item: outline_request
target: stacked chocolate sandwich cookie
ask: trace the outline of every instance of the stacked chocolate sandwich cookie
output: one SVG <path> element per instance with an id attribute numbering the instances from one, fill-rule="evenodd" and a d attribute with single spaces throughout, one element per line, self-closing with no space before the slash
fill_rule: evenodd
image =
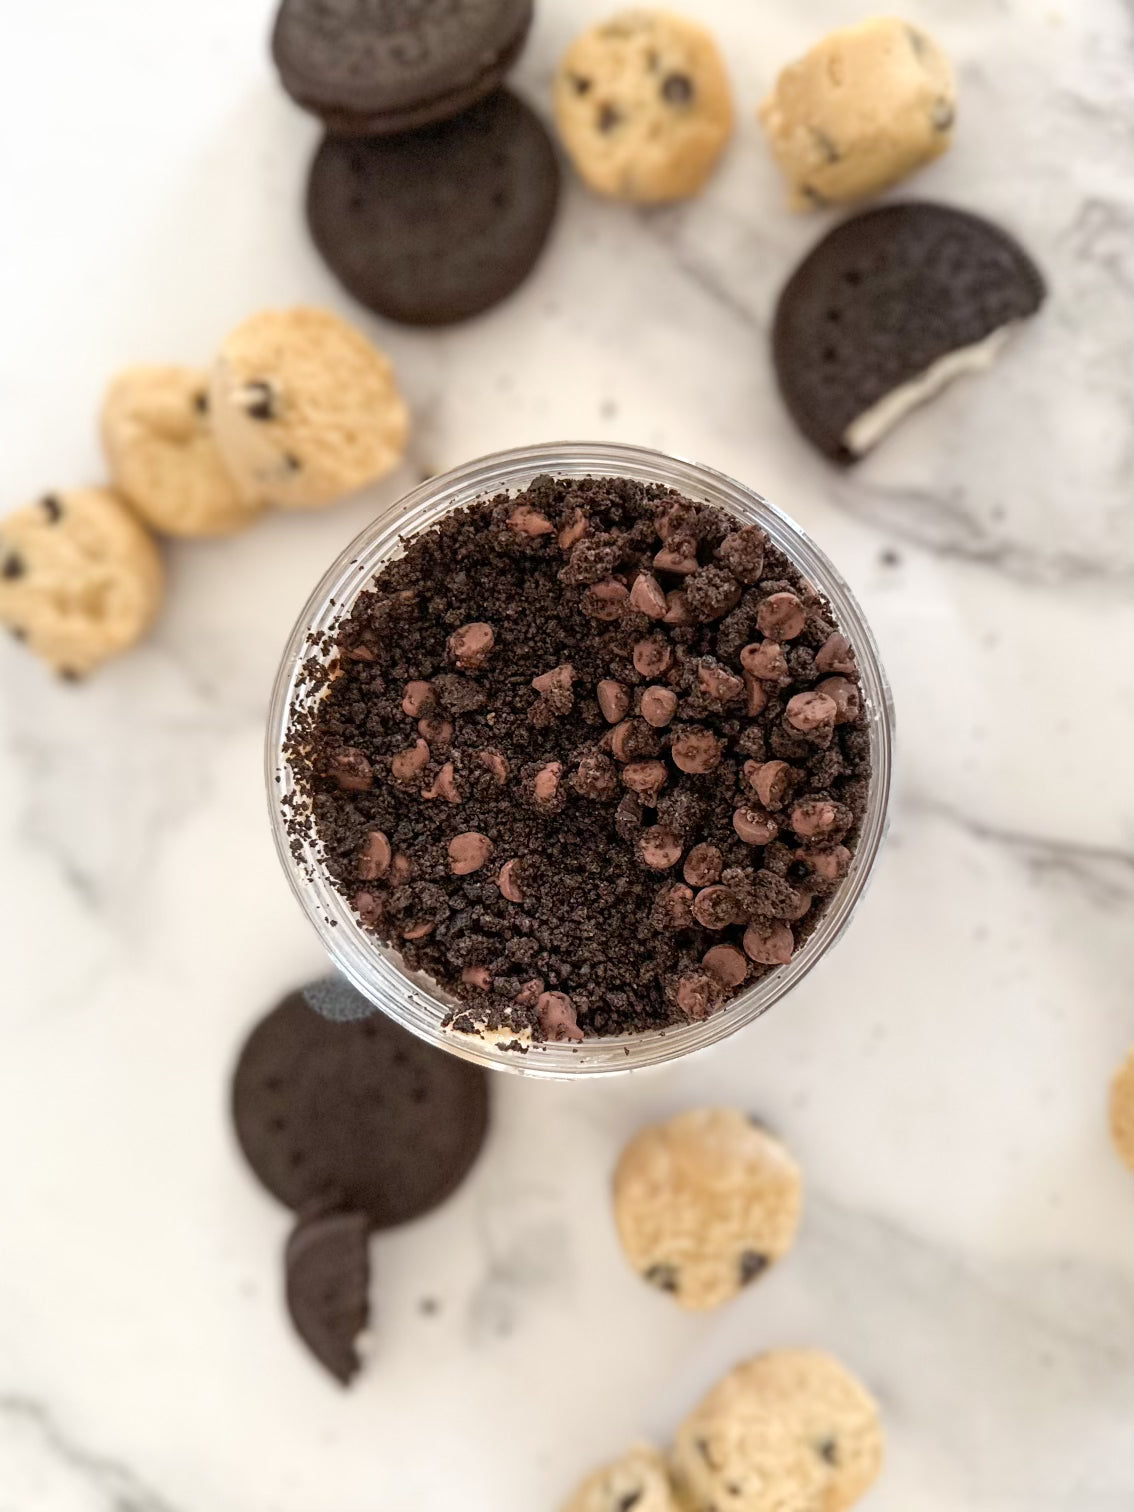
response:
<path id="1" fill-rule="evenodd" d="M 296 103 L 320 117 L 327 131 L 310 168 L 306 210 L 313 241 L 330 269 L 350 293 L 377 314 L 411 325 L 440 325 L 468 318 L 494 305 L 518 287 L 538 260 L 555 217 L 560 176 L 554 148 L 539 119 L 501 83 L 522 49 L 533 16 L 530 0 L 427 0 L 411 9 L 390 0 L 346 0 L 332 8 L 309 0 L 284 0 L 275 23 L 271 50 L 283 84 Z"/>

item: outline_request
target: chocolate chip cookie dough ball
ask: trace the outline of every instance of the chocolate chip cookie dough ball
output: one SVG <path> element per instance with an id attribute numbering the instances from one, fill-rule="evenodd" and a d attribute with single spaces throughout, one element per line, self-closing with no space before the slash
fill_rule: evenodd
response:
<path id="1" fill-rule="evenodd" d="M 197 537 L 228 535 L 242 529 L 256 519 L 261 506 L 243 497 L 224 465 L 209 419 L 208 372 L 182 366 L 136 366 L 117 374 L 107 389 L 101 417 L 101 433 L 113 483 L 152 528 L 174 536 Z"/>
<path id="2" fill-rule="evenodd" d="M 585 183 L 600 194 L 642 205 L 677 200 L 697 193 L 710 176 L 731 134 L 733 117 L 730 86 L 724 65 L 713 39 L 696 23 L 662 11 L 629 10 L 581 34 L 563 57 L 554 83 L 555 118 L 565 147 Z"/>
<path id="3" fill-rule="evenodd" d="M 532 17 L 532 0 L 333 0 L 282 0 L 273 30 L 272 51 L 285 90 L 304 108 L 320 116 L 332 132 L 365 136 L 408 132 L 448 118 L 470 107 L 497 87 L 520 54 Z"/>
<path id="4" fill-rule="evenodd" d="M 807 1508 L 822 1512 L 841 1512 L 855 1503 L 875 1480 L 881 1467 L 884 1440 L 876 1402 L 855 1377 L 832 1356 L 816 1350 L 778 1350 L 743 1363 L 717 1384 L 678 1429 L 671 1468 L 681 1504 L 698 1509 L 728 1507 L 731 1512 L 782 1512 L 786 1508 Z"/>
<path id="5" fill-rule="evenodd" d="M 875 18 L 830 34 L 803 57 L 785 68 L 758 113 L 775 156 L 788 181 L 793 208 L 802 209 L 857 200 L 894 184 L 948 149 L 955 115 L 955 90 L 950 63 L 935 42 L 924 32 L 896 18 Z"/>
<path id="6" fill-rule="evenodd" d="M 0 624 L 63 675 L 79 677 L 139 641 L 157 614 L 163 595 L 164 574 L 157 545 L 121 499 L 109 491 L 91 488 L 50 495 L 0 520 Z"/>
<path id="7" fill-rule="evenodd" d="M 319 508 L 389 473 L 403 455 L 410 420 L 388 359 L 358 332 L 328 310 L 301 308 L 262 311 L 247 320 L 226 337 L 210 376 L 209 400 L 215 434 L 227 467 L 246 498 L 286 508 Z"/>
<path id="8" fill-rule="evenodd" d="M 1114 1143 L 1122 1159 L 1130 1168 L 1134 1170 L 1134 1050 L 1132 1050 L 1112 1080 L 1109 1111 L 1111 1131 Z"/>
<path id="9" fill-rule="evenodd" d="M 562 1508 L 562 1512 L 628 1512 L 631 1507 L 637 1512 L 678 1512 L 664 1460 L 650 1445 L 636 1444 L 618 1459 L 594 1472 L 576 1490 Z"/>
<path id="10" fill-rule="evenodd" d="M 722 1109 L 693 1110 L 641 1131 L 624 1150 L 614 1178 L 614 1207 L 619 1236 L 630 1263 L 650 1283 L 671 1294 L 680 1305 L 692 1310 L 709 1309 L 731 1299 L 791 1247 L 798 1223 L 801 1199 L 801 1172 L 786 1148 L 740 1110 Z"/>

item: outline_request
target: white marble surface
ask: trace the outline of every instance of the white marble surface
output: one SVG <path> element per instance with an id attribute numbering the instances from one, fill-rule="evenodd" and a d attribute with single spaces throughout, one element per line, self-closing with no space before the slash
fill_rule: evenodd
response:
<path id="1" fill-rule="evenodd" d="M 172 548 L 170 607 L 148 647 L 82 688 L 57 686 L 5 645 L 0 753 L 0 1507 L 5 1512 L 283 1512 L 552 1507 L 577 1474 L 639 1432 L 664 1437 L 714 1375 L 747 1352 L 796 1341 L 834 1347 L 874 1386 L 884 1404 L 892 1451 L 871 1512 L 1119 1512 L 1134 1496 L 1131 1183 L 1108 1147 L 1105 1082 L 1131 1038 L 1129 936 L 1134 877 L 1131 633 L 1131 7 L 1116 0 L 910 0 L 905 13 L 935 30 L 958 63 L 963 106 L 956 147 L 913 190 L 987 211 L 1020 234 L 1050 275 L 1052 301 L 989 377 L 957 386 L 852 475 L 834 474 L 788 430 L 770 381 L 765 335 L 774 291 L 820 225 L 786 216 L 751 111 L 779 65 L 828 26 L 863 14 L 851 0 L 705 0 L 696 7 L 726 43 L 742 114 L 734 150 L 702 202 L 646 216 L 594 202 L 570 185 L 553 247 L 521 295 L 476 324 L 437 335 L 370 326 L 395 356 L 418 419 L 411 464 L 385 487 L 320 517 L 270 520 L 238 542 Z M 585 1090 L 497 1078 L 495 1132 L 473 1179 L 441 1212 L 384 1240 L 376 1252 L 377 1358 L 348 1397 L 334 1390 L 295 1344 L 282 1317 L 276 1259 L 288 1221 L 238 1163 L 225 1117 L 226 1076 L 244 1029 L 280 991 L 321 970 L 320 954 L 275 867 L 261 798 L 260 732 L 278 648 L 315 575 L 368 518 L 417 477 L 509 443 L 589 435 L 637 441 L 696 456 L 751 481 L 804 521 L 851 579 L 877 629 L 900 709 L 900 779 L 891 842 L 850 936 L 796 994 L 736 1042 L 676 1069 Z M 266 0 L 58 2 L 7 16 L 2 111 L 3 504 L 99 475 L 93 415 L 105 375 L 130 359 L 202 359 L 231 322 L 258 305 L 311 299 L 348 308 L 307 245 L 296 206 L 315 128 L 279 94 L 265 59 Z M 688 1319 L 628 1274 L 614 1245 L 605 1184 L 621 1140 L 643 1120 L 710 1099 L 757 1107 L 799 1151 L 810 1185 L 798 1250 L 730 1310 Z M 542 106 L 555 54 L 596 4 L 546 0 L 519 81 Z"/>

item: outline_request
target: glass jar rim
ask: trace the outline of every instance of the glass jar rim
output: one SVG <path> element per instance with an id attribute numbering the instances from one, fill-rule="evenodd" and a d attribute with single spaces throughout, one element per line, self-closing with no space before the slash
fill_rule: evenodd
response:
<path id="1" fill-rule="evenodd" d="M 499 451 L 424 481 L 376 518 L 343 550 L 312 592 L 287 641 L 273 687 L 265 745 L 266 784 L 275 847 L 292 889 L 335 966 L 363 996 L 411 1032 L 450 1052 L 487 1066 L 554 1080 L 613 1073 L 666 1063 L 717 1043 L 754 1021 L 804 979 L 844 931 L 869 881 L 887 829 L 893 757 L 893 711 L 890 690 L 872 633 L 849 587 L 827 557 L 794 520 L 746 485 L 707 466 L 638 446 L 603 442 L 558 442 Z M 442 1027 L 443 1016 L 456 1001 L 426 975 L 409 972 L 396 952 L 365 931 L 350 905 L 331 885 L 312 834 L 295 833 L 295 806 L 303 801 L 284 747 L 296 713 L 315 696 L 302 671 L 307 662 L 383 566 L 400 554 L 404 540 L 430 528 L 449 511 L 499 493 L 516 493 L 542 473 L 562 477 L 621 477 L 668 486 L 698 502 L 715 503 L 745 523 L 759 524 L 832 605 L 836 622 L 856 650 L 872 765 L 867 806 L 851 867 L 812 933 L 789 963 L 762 978 L 707 1019 L 667 1029 L 567 1043 L 534 1043 L 519 1051 Z"/>

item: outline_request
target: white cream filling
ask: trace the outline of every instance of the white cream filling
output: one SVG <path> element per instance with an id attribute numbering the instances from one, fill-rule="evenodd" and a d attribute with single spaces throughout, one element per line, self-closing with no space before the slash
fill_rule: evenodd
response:
<path id="1" fill-rule="evenodd" d="M 1018 322 L 1009 322 L 979 342 L 946 353 L 915 378 L 893 389 L 853 420 L 843 434 L 843 443 L 853 455 L 861 455 L 873 447 L 889 430 L 914 409 L 934 397 L 958 376 L 985 371 L 991 368 Z"/>
<path id="2" fill-rule="evenodd" d="M 450 1025 L 447 1031 L 455 1036 L 468 1039 L 478 1039 L 493 1046 L 506 1048 L 514 1043 L 529 1046 L 532 1042 L 532 1030 L 526 1026 L 518 1030 L 504 1027 L 492 1029 L 482 1025 L 475 1025 L 469 1029 L 459 1029 Z"/>

